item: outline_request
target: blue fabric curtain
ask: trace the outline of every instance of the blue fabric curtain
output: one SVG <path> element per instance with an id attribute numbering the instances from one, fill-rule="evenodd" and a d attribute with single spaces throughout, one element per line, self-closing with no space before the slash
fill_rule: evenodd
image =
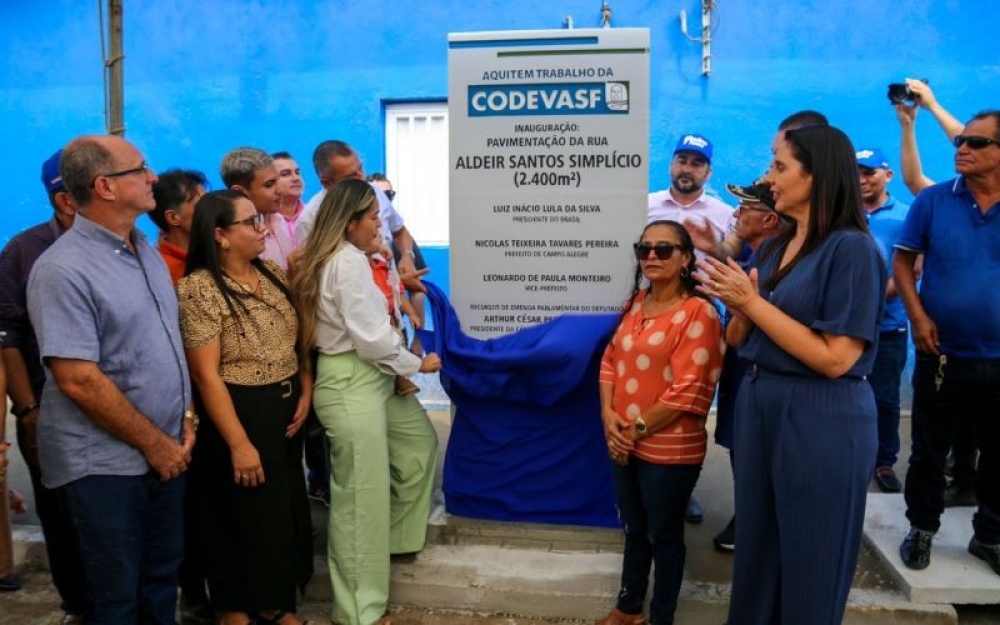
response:
<path id="1" fill-rule="evenodd" d="M 611 473 L 601 420 L 598 387 L 598 366 L 603 350 L 617 324 L 618 314 L 565 315 L 515 333 L 488 340 L 475 339 L 464 334 L 446 295 L 432 283 L 426 282 L 435 331 L 419 331 L 425 349 L 438 353 L 442 360 L 441 382 L 456 409 L 445 461 L 444 486 L 447 511 L 458 515 L 495 520 L 618 527 Z"/>

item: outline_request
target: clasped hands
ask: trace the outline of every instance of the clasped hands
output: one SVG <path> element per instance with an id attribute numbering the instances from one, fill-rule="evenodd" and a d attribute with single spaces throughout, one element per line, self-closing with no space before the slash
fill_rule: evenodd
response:
<path id="1" fill-rule="evenodd" d="M 707 257 L 697 262 L 699 272 L 694 274 L 694 278 L 700 283 L 696 288 L 700 292 L 710 297 L 719 299 L 734 315 L 745 318 L 743 311 L 749 303 L 759 296 L 757 280 L 758 276 L 756 268 L 751 269 L 748 275 L 731 257 L 724 263 L 712 257 Z"/>
<path id="2" fill-rule="evenodd" d="M 609 455 L 613 461 L 623 466 L 628 463 L 628 458 L 635 446 L 635 442 L 639 437 L 632 423 L 624 419 L 612 409 L 605 409 L 602 414 L 605 436 L 608 446 Z"/>

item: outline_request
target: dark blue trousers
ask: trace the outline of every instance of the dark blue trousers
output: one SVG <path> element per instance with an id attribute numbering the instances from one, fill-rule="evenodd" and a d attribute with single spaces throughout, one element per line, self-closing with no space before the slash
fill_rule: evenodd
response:
<path id="1" fill-rule="evenodd" d="M 729 625 L 785 624 L 840 625 L 860 549 L 867 489 L 877 446 L 876 409 L 870 385 L 863 379 L 823 379 L 757 372 L 752 369 L 741 385 L 737 403 L 736 440 L 736 508 L 739 512 Z"/>
<path id="2" fill-rule="evenodd" d="M 45 542 L 51 577 L 62 601 L 61 608 L 68 614 L 83 615 L 85 603 L 85 592 L 83 571 L 78 546 L 72 528 L 71 519 L 62 502 L 58 489 L 48 489 L 43 485 L 40 467 L 36 464 L 32 464 L 25 455 L 27 433 L 18 420 L 17 425 L 17 441 L 28 469 L 34 497 L 36 511 L 40 521 Z"/>
<path id="3" fill-rule="evenodd" d="M 701 465 L 669 465 L 646 462 L 633 456 L 625 467 L 614 464 L 613 472 L 618 510 L 625 536 L 622 576 L 617 608 L 626 614 L 640 614 L 642 610 L 648 586 L 650 567 L 654 566 L 654 585 L 648 622 L 652 625 L 671 625 L 674 621 L 674 614 L 683 577 L 686 552 L 684 540 L 684 513 L 701 469 Z"/>
<path id="4" fill-rule="evenodd" d="M 175 625 L 178 573 L 184 545 L 182 508 L 186 481 L 183 476 L 162 483 L 154 473 L 140 476 L 89 476 L 62 486 L 59 490 L 69 512 L 80 548 L 87 593 L 84 620 L 89 625 Z"/>
<path id="5" fill-rule="evenodd" d="M 904 328 L 899 330 L 881 332 L 871 374 L 868 379 L 875 397 L 878 414 L 878 449 L 875 461 L 875 467 L 887 466 L 892 468 L 897 460 L 900 447 L 899 429 L 900 421 L 900 391 L 901 375 L 907 361 L 908 331 Z"/>

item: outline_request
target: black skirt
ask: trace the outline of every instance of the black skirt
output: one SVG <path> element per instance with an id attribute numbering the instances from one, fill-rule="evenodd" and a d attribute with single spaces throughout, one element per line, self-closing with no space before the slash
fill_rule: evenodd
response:
<path id="1" fill-rule="evenodd" d="M 300 394 L 298 375 L 285 381 L 267 386 L 226 385 L 243 428 L 259 454 L 266 484 L 253 488 L 240 487 L 234 481 L 230 449 L 209 418 L 202 418 L 194 453 L 197 466 L 196 478 L 189 485 L 195 492 L 201 507 L 200 532 L 207 579 L 212 603 L 216 610 L 254 613 L 271 610 L 295 611 L 296 590 L 303 591 L 313 572 L 311 523 L 303 470 L 301 432 L 293 438 L 286 438 L 285 429 L 292 419 Z M 207 415 L 200 397 L 195 395 L 197 413 Z"/>

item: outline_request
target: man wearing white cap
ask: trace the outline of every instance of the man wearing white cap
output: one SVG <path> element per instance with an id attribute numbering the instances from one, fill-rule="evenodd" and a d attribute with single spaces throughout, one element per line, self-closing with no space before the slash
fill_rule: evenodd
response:
<path id="1" fill-rule="evenodd" d="M 870 231 L 882 254 L 888 270 L 885 311 L 881 321 L 879 341 L 872 373 L 868 378 L 874 393 L 878 410 L 878 425 L 879 445 L 875 464 L 874 479 L 881 491 L 893 493 L 901 491 L 902 486 L 893 469 L 900 447 L 899 433 L 900 413 L 900 388 L 901 374 L 907 359 L 908 332 L 906 311 L 897 293 L 893 279 L 891 263 L 893 247 L 898 237 L 909 209 L 908 205 L 889 195 L 887 186 L 893 175 L 888 159 L 879 148 L 866 148 L 857 151 L 856 155 L 863 203 L 868 219 Z"/>
<path id="2" fill-rule="evenodd" d="M 703 231 L 710 233 L 715 242 L 723 240 L 733 216 L 733 207 L 705 193 L 704 186 L 710 177 L 712 170 L 713 145 L 707 138 L 699 134 L 689 133 L 681 136 L 676 145 L 669 171 L 671 186 L 667 189 L 649 194 L 649 206 L 647 223 L 659 220 L 671 220 L 685 225 L 690 231 L 692 223 L 702 227 Z M 704 519 L 701 506 L 693 496 L 688 505 L 685 517 L 688 522 L 699 523 Z M 695 253 L 698 259 L 704 258 L 705 252 L 696 248 Z"/>

